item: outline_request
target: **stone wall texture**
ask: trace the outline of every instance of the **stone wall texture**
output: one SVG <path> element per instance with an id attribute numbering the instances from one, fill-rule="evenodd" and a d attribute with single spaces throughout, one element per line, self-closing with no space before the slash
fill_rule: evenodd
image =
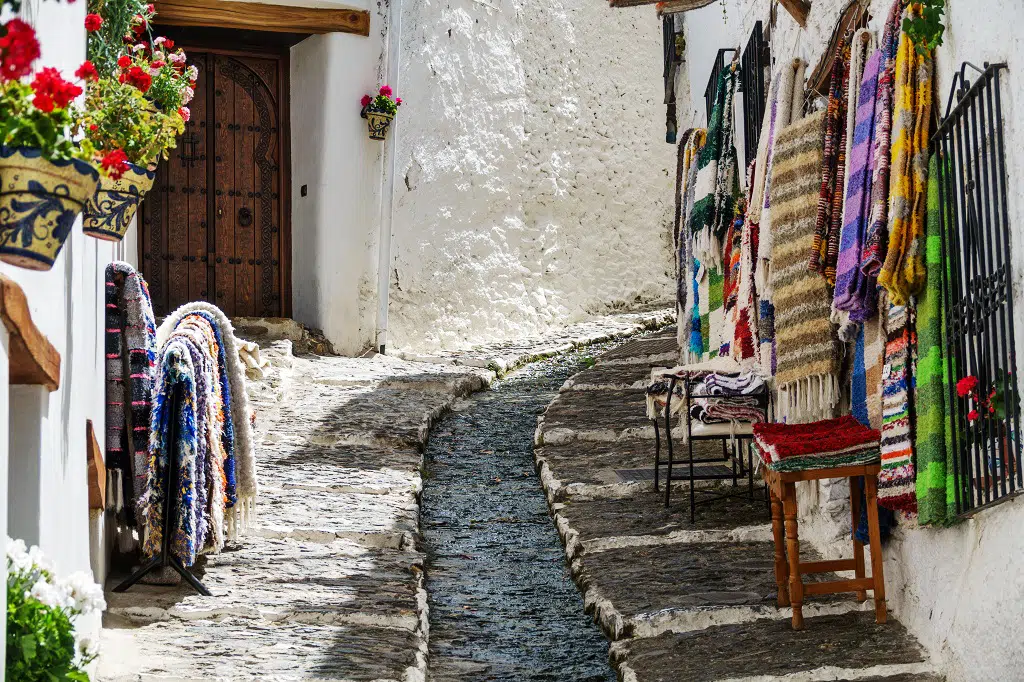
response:
<path id="1" fill-rule="evenodd" d="M 615 11 L 593 0 L 406 0 L 403 10 L 402 107 L 397 161 L 389 347 L 428 350 L 506 339 L 573 322 L 614 306 L 670 298 L 672 289 L 671 227 L 675 148 L 665 143 L 661 26 L 651 7 Z"/>

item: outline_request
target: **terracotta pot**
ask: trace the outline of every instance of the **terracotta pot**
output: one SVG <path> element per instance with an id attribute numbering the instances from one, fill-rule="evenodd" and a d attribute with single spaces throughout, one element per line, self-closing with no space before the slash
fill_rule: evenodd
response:
<path id="1" fill-rule="evenodd" d="M 35 270 L 50 270 L 86 201 L 95 193 L 99 179 L 99 173 L 93 166 L 81 160 L 53 161 L 43 158 L 40 149 L 0 147 L 0 260 L 18 266 Z"/>
<path id="2" fill-rule="evenodd" d="M 98 239 L 110 241 L 122 241 L 143 198 L 152 187 L 155 179 L 155 172 L 131 164 L 129 169 L 117 181 L 107 177 L 101 177 L 99 188 L 86 204 L 83 219 L 83 233 Z"/>
<path id="3" fill-rule="evenodd" d="M 366 111 L 365 114 L 368 124 L 368 130 L 370 139 L 375 140 L 385 140 L 394 115 L 389 113 L 372 111 Z"/>

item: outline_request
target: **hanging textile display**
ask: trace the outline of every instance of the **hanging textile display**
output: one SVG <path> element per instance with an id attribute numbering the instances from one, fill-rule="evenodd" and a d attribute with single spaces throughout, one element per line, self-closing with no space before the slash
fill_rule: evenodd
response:
<path id="1" fill-rule="evenodd" d="M 748 186 L 750 190 L 745 206 L 746 215 L 739 228 L 739 243 L 734 248 L 735 290 L 736 302 L 732 314 L 732 326 L 731 356 L 740 361 L 749 360 L 759 364 L 758 323 L 756 312 L 755 289 L 754 283 L 759 225 L 751 219 L 750 212 L 756 165 L 756 159 L 748 170 Z"/>
<path id="2" fill-rule="evenodd" d="M 145 491 L 147 475 L 151 400 L 156 371 L 155 321 L 147 285 L 141 275 L 128 263 L 116 261 L 105 268 L 105 367 L 106 389 L 106 464 L 108 472 L 107 508 L 115 512 L 120 526 L 118 535 L 122 551 L 131 551 L 134 542 L 130 527 L 135 525 L 135 505 Z M 130 411 L 132 434 L 127 433 L 126 409 Z M 124 377 L 126 364 L 130 377 Z"/>
<path id="3" fill-rule="evenodd" d="M 885 353 L 885 364 L 883 368 L 881 450 L 882 465 L 878 485 L 878 501 L 881 506 L 897 511 L 916 512 L 916 484 L 913 460 L 913 435 L 911 405 L 913 375 L 912 371 L 915 340 L 913 307 L 896 305 L 890 302 L 886 324 L 887 339 Z"/>
<path id="4" fill-rule="evenodd" d="M 146 492 L 139 502 L 139 520 L 145 531 L 143 535 L 143 554 L 149 558 L 160 553 L 165 529 L 170 535 L 170 551 L 187 567 L 193 565 L 198 554 L 197 537 L 197 477 L 196 473 L 197 417 L 197 401 L 195 371 L 188 348 L 182 340 L 176 339 L 164 346 L 154 397 L 151 422 L 151 435 Z M 166 491 L 172 449 L 176 451 L 177 490 Z M 163 516 L 165 496 L 173 493 L 177 498 L 174 517 L 165 520 Z M 176 424 L 177 443 L 168 442 L 172 421 Z M 172 400 L 174 391 L 178 391 L 178 401 Z"/>
<path id="5" fill-rule="evenodd" d="M 779 133 L 772 176 L 772 201 L 774 242 L 771 254 L 771 286 L 774 296 L 777 355 L 776 387 L 779 392 L 780 412 L 792 423 L 830 417 L 839 399 L 839 375 L 843 353 L 830 321 L 831 294 L 824 280 L 807 268 L 807 255 L 813 243 L 820 186 L 820 169 L 823 157 L 824 112 L 819 112 L 788 126 Z"/>
<path id="6" fill-rule="evenodd" d="M 692 209 L 697 170 L 697 156 L 706 138 L 706 129 L 688 129 L 680 142 L 677 167 L 675 227 L 673 233 L 676 258 L 677 332 L 677 341 L 689 360 L 695 360 L 689 354 L 694 298 L 694 267 L 689 230 L 689 219 Z"/>
<path id="7" fill-rule="evenodd" d="M 853 349 L 853 364 L 851 374 L 851 413 L 862 423 L 880 431 L 882 424 L 882 372 L 885 358 L 886 338 L 885 325 L 886 315 L 879 313 L 877 306 L 875 312 L 858 328 Z M 888 311 L 888 300 L 883 291 L 881 298 L 881 308 Z"/>
<path id="8" fill-rule="evenodd" d="M 255 445 L 252 432 L 252 416 L 245 387 L 246 383 L 245 367 L 239 355 L 240 341 L 236 338 L 230 321 L 218 307 L 204 302 L 193 302 L 181 306 L 166 318 L 157 331 L 157 344 L 166 343 L 178 323 L 186 316 L 193 313 L 205 313 L 215 321 L 214 327 L 219 330 L 223 345 L 230 395 L 230 410 L 233 429 L 232 456 L 235 466 L 237 503 L 232 507 L 227 519 L 229 537 L 233 539 L 235 533 L 246 529 L 255 520 L 255 505 L 258 491 L 255 462 Z"/>
<path id="9" fill-rule="evenodd" d="M 847 102 L 849 85 L 851 49 L 848 36 L 842 36 L 839 41 L 831 75 L 830 89 L 826 108 L 823 158 L 820 174 L 821 180 L 814 235 L 807 267 L 813 272 L 820 273 L 831 286 L 835 283 L 842 215 L 842 201 L 845 182 L 847 143 Z"/>
<path id="10" fill-rule="evenodd" d="M 916 492 L 920 525 L 945 524 L 957 516 L 956 505 L 951 416 L 948 400 L 950 378 L 945 356 L 945 314 L 940 273 L 947 267 L 942 249 L 938 156 L 933 154 L 930 162 L 927 201 L 926 242 L 927 272 L 926 284 L 918 300 L 917 328 L 918 340 L 918 357 L 915 382 L 915 438 L 917 471 Z"/>
<path id="11" fill-rule="evenodd" d="M 925 281 L 924 238 L 928 168 L 928 146 L 932 100 L 932 57 L 930 53 L 919 54 L 912 40 L 905 33 L 901 33 L 896 61 L 890 178 L 888 227 L 889 238 L 887 251 L 878 275 L 878 283 L 888 291 L 894 305 L 907 305 L 910 295 L 919 292 Z"/>
<path id="12" fill-rule="evenodd" d="M 877 277 L 885 258 L 889 201 L 890 156 L 893 119 L 893 108 L 895 59 L 901 34 L 901 23 L 902 11 L 905 4 L 902 0 L 897 0 L 892 7 L 886 21 L 880 46 L 880 69 L 876 93 L 872 188 L 871 195 L 871 211 L 861 257 L 861 268 L 864 274 L 872 278 Z"/>
<path id="13" fill-rule="evenodd" d="M 859 90 L 851 152 L 849 156 L 849 172 L 846 190 L 844 217 L 837 266 L 834 306 L 833 321 L 840 325 L 840 337 L 846 341 L 859 324 L 878 312 L 875 280 L 862 272 L 860 262 L 869 219 L 871 187 L 874 164 L 873 146 L 875 129 L 874 120 L 878 77 L 882 53 L 876 50 L 866 62 Z M 855 50 L 863 40 L 854 40 Z"/>
<path id="14" fill-rule="evenodd" d="M 721 270 L 722 252 L 722 240 L 733 216 L 734 203 L 738 190 L 738 179 L 736 175 L 736 151 L 733 145 L 733 102 L 737 82 L 735 61 L 727 68 L 722 69 L 718 79 L 715 103 L 710 117 L 706 141 L 698 157 L 698 168 L 694 202 L 689 226 L 694 241 L 693 248 L 694 257 L 706 267 L 717 270 Z"/>

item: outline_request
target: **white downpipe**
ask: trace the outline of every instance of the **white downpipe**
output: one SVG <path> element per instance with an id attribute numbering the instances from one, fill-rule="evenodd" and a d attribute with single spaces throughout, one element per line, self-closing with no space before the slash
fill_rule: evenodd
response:
<path id="1" fill-rule="evenodd" d="M 392 232 L 395 178 L 397 170 L 397 141 L 399 126 L 396 116 L 385 144 L 384 177 L 382 192 L 382 205 L 379 240 L 377 294 L 378 305 L 375 344 L 376 350 L 384 355 L 387 341 Z M 394 89 L 396 96 L 400 96 L 399 82 L 401 53 L 401 0 L 391 0 L 388 32 L 387 65 L 388 84 Z"/>

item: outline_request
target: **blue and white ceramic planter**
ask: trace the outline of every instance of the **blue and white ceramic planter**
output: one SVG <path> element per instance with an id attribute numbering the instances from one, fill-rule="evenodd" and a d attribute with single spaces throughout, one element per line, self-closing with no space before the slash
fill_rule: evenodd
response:
<path id="1" fill-rule="evenodd" d="M 40 149 L 0 147 L 0 260 L 18 266 L 35 270 L 50 270 L 86 201 L 95 193 L 100 174 L 92 165 L 80 160 L 52 161 L 43 157 Z"/>
<path id="2" fill-rule="evenodd" d="M 99 188 L 94 196 L 90 198 L 85 207 L 83 221 L 83 233 L 96 238 L 109 241 L 122 241 L 141 202 L 148 191 L 152 188 L 156 173 L 132 164 L 118 181 L 105 177 L 101 178 Z"/>

